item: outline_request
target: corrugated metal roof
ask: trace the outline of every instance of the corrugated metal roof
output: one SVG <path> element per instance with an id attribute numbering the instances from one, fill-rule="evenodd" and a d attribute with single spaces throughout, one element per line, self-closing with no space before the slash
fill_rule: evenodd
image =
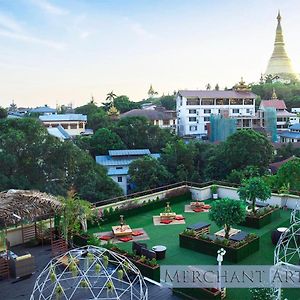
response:
<path id="1" fill-rule="evenodd" d="M 289 127 L 289 129 L 294 130 L 300 130 L 300 123 L 295 123 L 297 124 L 293 124 L 293 125 Z"/>
<path id="2" fill-rule="evenodd" d="M 56 109 L 51 108 L 47 106 L 43 106 L 45 107 L 37 107 L 33 109 L 30 109 L 29 112 L 34 113 L 55 113 L 56 111 Z"/>
<path id="3" fill-rule="evenodd" d="M 48 133 L 51 135 L 64 140 L 69 139 L 71 138 L 69 134 L 66 131 L 60 124 L 59 126 L 55 127 L 51 127 L 47 128 Z"/>
<path id="4" fill-rule="evenodd" d="M 292 132 L 288 131 L 286 132 L 281 133 L 278 135 L 282 137 L 289 138 L 300 139 L 300 133 L 296 132 Z"/>
<path id="5" fill-rule="evenodd" d="M 207 98 L 214 98 L 212 99 L 219 98 L 228 98 L 247 99 L 254 99 L 258 96 L 257 95 L 251 92 L 240 92 L 233 90 L 224 91 L 210 90 L 179 90 L 178 93 L 179 94 L 184 97 L 188 97 Z"/>
<path id="6" fill-rule="evenodd" d="M 87 121 L 87 117 L 86 115 L 78 114 L 55 114 L 51 115 L 44 115 L 39 117 L 39 119 L 43 122 L 60 121 Z"/>
<path id="7" fill-rule="evenodd" d="M 277 100 L 262 100 L 260 106 L 260 108 L 267 107 L 272 107 L 276 109 L 285 109 L 287 108 L 285 104 L 284 100 L 279 100 L 275 99 Z"/>
<path id="8" fill-rule="evenodd" d="M 122 169 L 109 168 L 108 171 L 107 175 L 110 176 L 125 175 L 129 174 L 128 173 L 129 168 L 127 167 L 125 167 Z"/>
<path id="9" fill-rule="evenodd" d="M 148 155 L 150 154 L 150 150 L 148 149 L 129 149 L 125 150 L 109 150 L 108 152 L 110 156 L 129 156 L 144 155 Z"/>
<path id="10" fill-rule="evenodd" d="M 132 117 L 137 116 L 144 117 L 151 120 L 167 120 L 176 119 L 176 117 L 175 110 L 173 113 L 172 111 L 148 109 L 134 109 L 132 110 L 131 110 L 122 114 L 121 113 L 121 118 L 126 117 Z"/>

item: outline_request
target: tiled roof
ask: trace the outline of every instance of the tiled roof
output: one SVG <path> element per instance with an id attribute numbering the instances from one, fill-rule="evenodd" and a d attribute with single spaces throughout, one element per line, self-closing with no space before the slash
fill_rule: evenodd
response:
<path id="1" fill-rule="evenodd" d="M 260 109 L 268 107 L 272 107 L 276 109 L 282 109 L 282 110 L 287 108 L 285 104 L 284 100 L 262 100 L 260 105 Z"/>
<path id="2" fill-rule="evenodd" d="M 55 114 L 51 115 L 44 115 L 39 117 L 39 119 L 43 122 L 60 121 L 87 121 L 87 117 L 86 115 L 78 114 Z"/>
<path id="3" fill-rule="evenodd" d="M 151 120 L 165 120 L 176 119 L 176 115 L 175 112 L 162 110 L 148 109 L 134 109 L 125 113 L 121 114 L 121 118 L 124 117 L 134 117 L 138 116 L 147 118 Z"/>
<path id="4" fill-rule="evenodd" d="M 124 150 L 109 150 L 108 152 L 110 156 L 129 156 L 144 155 L 148 155 L 150 154 L 150 150 L 148 149 L 128 149 Z"/>
<path id="5" fill-rule="evenodd" d="M 257 95 L 251 92 L 240 92 L 233 90 L 222 91 L 212 90 L 180 90 L 179 89 L 178 94 L 184 97 L 188 97 L 209 98 L 227 98 L 248 99 L 253 99 L 257 98 Z"/>

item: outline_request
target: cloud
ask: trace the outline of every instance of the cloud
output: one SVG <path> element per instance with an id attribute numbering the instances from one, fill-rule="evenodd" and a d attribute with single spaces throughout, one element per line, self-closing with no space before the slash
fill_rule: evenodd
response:
<path id="1" fill-rule="evenodd" d="M 13 39 L 30 43 L 33 43 L 43 45 L 54 49 L 61 50 L 65 48 L 66 46 L 65 44 L 49 40 L 43 39 L 33 36 L 23 33 L 13 32 L 6 30 L 1 30 L 0 28 L 0 36 L 7 37 Z"/>
<path id="2" fill-rule="evenodd" d="M 41 9 L 45 12 L 49 14 L 62 16 L 63 15 L 67 15 L 69 12 L 65 9 L 56 5 L 55 5 L 51 3 L 47 0 L 31 0 L 32 3 Z"/>
<path id="3" fill-rule="evenodd" d="M 140 23 L 133 21 L 129 18 L 128 17 L 124 17 L 124 19 L 128 24 L 130 28 L 135 34 L 144 39 L 151 39 L 155 38 L 155 35 L 144 28 Z"/>
<path id="4" fill-rule="evenodd" d="M 8 30 L 14 32 L 21 32 L 23 30 L 21 25 L 12 18 L 11 17 L 0 13 L 0 29 L 3 29 Z"/>

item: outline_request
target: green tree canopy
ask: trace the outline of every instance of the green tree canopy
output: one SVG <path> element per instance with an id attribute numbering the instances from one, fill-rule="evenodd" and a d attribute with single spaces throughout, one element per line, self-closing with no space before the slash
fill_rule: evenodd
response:
<path id="1" fill-rule="evenodd" d="M 224 227 L 225 233 L 225 238 L 229 239 L 229 233 L 232 226 L 240 223 L 245 220 L 246 215 L 246 211 L 245 206 L 243 202 L 227 198 L 224 198 L 219 200 L 213 201 L 211 205 L 211 209 L 209 213 L 209 218 L 216 223 L 219 227 Z"/>
<path id="2" fill-rule="evenodd" d="M 252 211 L 255 215 L 256 210 L 255 209 L 256 198 L 262 201 L 265 201 L 271 197 L 271 189 L 261 177 L 253 177 L 248 179 L 243 182 L 242 186 L 239 187 L 237 191 L 241 200 L 247 201 L 251 201 L 252 205 Z"/>
<path id="3" fill-rule="evenodd" d="M 105 128 L 99 128 L 90 139 L 91 153 L 93 156 L 100 155 L 106 155 L 108 154 L 108 150 L 112 150 L 125 149 L 126 147 L 125 145 L 119 136 L 114 132 L 109 129 Z"/>
<path id="4" fill-rule="evenodd" d="M 295 158 L 293 159 L 288 161 L 281 166 L 277 172 L 276 177 L 275 184 L 276 184 L 275 188 L 280 189 L 283 185 L 288 186 L 289 184 L 290 189 L 294 191 L 300 191 L 300 160 L 299 158 Z"/>
<path id="5" fill-rule="evenodd" d="M 0 119 L 5 119 L 7 116 L 7 110 L 4 108 L 0 107 Z"/>
<path id="6" fill-rule="evenodd" d="M 165 185 L 169 183 L 171 176 L 163 165 L 160 164 L 158 160 L 149 156 L 144 157 L 136 160 L 131 163 L 129 167 L 130 182 L 135 183 L 137 191 L 141 191 L 150 189 Z"/>
<path id="7" fill-rule="evenodd" d="M 56 138 L 49 135 L 46 129 L 42 126 L 40 122 L 34 119 L 25 118 L 23 119 L 10 119 L 0 122 L 0 190 L 4 190 L 12 188 L 21 189 L 35 189 L 51 193 L 57 195 L 66 195 L 66 193 L 71 187 L 75 189 L 79 197 L 91 201 L 98 201 L 122 194 L 119 186 L 110 179 L 105 168 L 96 164 L 92 157 L 69 141 L 61 142 Z"/>
<path id="8" fill-rule="evenodd" d="M 141 107 L 140 106 L 138 103 L 131 101 L 130 101 L 128 97 L 124 95 L 123 95 L 116 97 L 114 100 L 114 104 L 118 111 L 120 111 L 120 113 L 124 113 L 133 109 L 137 109 Z"/>

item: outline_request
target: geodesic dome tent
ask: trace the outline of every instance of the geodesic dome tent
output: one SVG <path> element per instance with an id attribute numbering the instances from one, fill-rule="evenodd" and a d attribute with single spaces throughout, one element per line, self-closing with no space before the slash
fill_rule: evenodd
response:
<path id="1" fill-rule="evenodd" d="M 106 299 L 113 299 L 148 300 L 148 290 L 143 277 L 137 267 L 126 258 L 107 249 L 93 246 L 87 246 L 72 250 L 51 260 L 38 277 L 31 295 L 31 300 L 37 299 L 48 300 L 52 299 L 61 300 Z"/>

